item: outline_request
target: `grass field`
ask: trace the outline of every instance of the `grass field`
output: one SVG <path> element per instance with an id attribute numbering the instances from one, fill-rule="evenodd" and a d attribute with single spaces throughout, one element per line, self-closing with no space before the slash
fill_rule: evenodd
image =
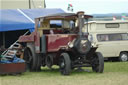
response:
<path id="1" fill-rule="evenodd" d="M 60 73 L 57 68 L 54 68 L 54 70 L 50 70 L 47 68 L 42 68 L 42 71 L 40 72 L 26 72 L 21 75 L 13 76 L 9 75 L 5 76 L 0 76 L 0 85 L 128 85 L 128 62 L 105 62 L 105 67 L 104 72 L 103 74 L 97 73 L 92 72 L 91 68 L 85 68 L 85 69 L 89 70 L 85 72 L 74 71 L 73 70 L 70 76 L 64 76 L 60 75 Z"/>

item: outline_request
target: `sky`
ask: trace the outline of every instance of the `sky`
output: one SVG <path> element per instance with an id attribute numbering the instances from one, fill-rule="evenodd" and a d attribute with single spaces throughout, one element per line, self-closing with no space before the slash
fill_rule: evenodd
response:
<path id="1" fill-rule="evenodd" d="M 128 0 L 45 0 L 46 4 L 46 8 L 60 8 L 67 12 L 71 12 L 72 11 L 67 11 L 68 5 L 68 4 L 72 4 L 73 5 L 73 9 L 74 11 L 72 12 L 83 11 L 88 14 L 99 14 L 114 13 L 128 13 Z"/>

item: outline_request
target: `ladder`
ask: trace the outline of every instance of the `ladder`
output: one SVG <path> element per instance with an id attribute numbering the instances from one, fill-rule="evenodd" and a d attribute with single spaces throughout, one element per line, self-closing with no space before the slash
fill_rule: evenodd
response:
<path id="1" fill-rule="evenodd" d="M 4 58 L 9 59 L 13 59 L 17 52 L 21 47 L 21 44 L 18 43 L 18 40 L 12 44 L 9 48 L 2 53 L 2 56 L 4 56 Z M 27 34 L 29 31 L 27 31 L 23 36 Z"/>
<path id="2" fill-rule="evenodd" d="M 10 46 L 7 50 L 2 53 L 2 56 L 4 56 L 4 58 L 9 59 L 13 59 L 21 45 L 18 43 L 16 42 Z"/>

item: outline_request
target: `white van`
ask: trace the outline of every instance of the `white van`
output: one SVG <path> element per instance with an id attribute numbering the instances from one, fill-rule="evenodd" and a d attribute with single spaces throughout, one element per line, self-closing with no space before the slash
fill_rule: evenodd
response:
<path id="1" fill-rule="evenodd" d="M 87 26 L 88 28 L 85 27 L 83 30 L 84 32 L 88 31 L 89 33 L 89 39 L 92 43 L 93 46 L 98 46 L 98 47 L 97 51 L 102 53 L 105 58 L 116 57 L 118 57 L 120 61 L 128 61 L 128 21 L 94 21 L 96 22 L 92 21 L 94 22 L 89 22 L 88 24 L 84 24 L 89 26 Z"/>

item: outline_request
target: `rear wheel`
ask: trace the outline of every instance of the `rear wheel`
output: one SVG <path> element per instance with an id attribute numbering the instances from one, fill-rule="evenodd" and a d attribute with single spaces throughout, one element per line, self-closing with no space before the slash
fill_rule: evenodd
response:
<path id="1" fill-rule="evenodd" d="M 42 59 L 42 58 L 38 53 L 37 57 L 38 59 L 36 71 L 41 71 Z"/>
<path id="2" fill-rule="evenodd" d="M 40 58 L 35 52 L 35 49 L 33 43 L 29 43 L 28 45 L 27 43 L 27 46 L 24 51 L 24 58 L 23 58 L 26 62 L 27 66 L 27 70 L 28 69 L 31 71 L 38 71 L 39 70 L 41 65 L 38 65 L 41 63 L 37 62 L 41 59 Z"/>
<path id="3" fill-rule="evenodd" d="M 47 67 L 52 68 L 53 62 L 53 56 L 51 55 L 47 55 L 45 59 L 45 64 L 46 62 Z"/>
<path id="4" fill-rule="evenodd" d="M 120 52 L 119 61 L 125 62 L 126 61 L 128 61 L 128 53 L 126 52 L 122 52 L 121 54 Z"/>
<path id="5" fill-rule="evenodd" d="M 94 72 L 103 73 L 104 67 L 104 59 L 101 53 L 100 52 L 96 52 L 93 59 L 92 64 L 92 69 Z"/>
<path id="6" fill-rule="evenodd" d="M 68 53 L 62 53 L 60 57 L 60 61 L 59 65 L 60 67 L 60 71 L 62 75 L 69 75 L 71 71 L 71 61 L 69 56 Z"/>

